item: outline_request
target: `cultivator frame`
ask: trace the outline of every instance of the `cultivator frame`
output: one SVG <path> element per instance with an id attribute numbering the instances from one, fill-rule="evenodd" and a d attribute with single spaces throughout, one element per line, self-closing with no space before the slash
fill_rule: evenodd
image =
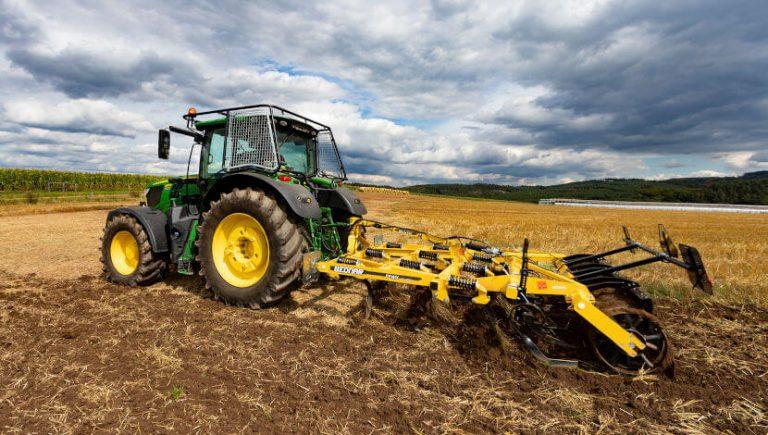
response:
<path id="1" fill-rule="evenodd" d="M 614 281 L 634 283 L 615 276 L 616 272 L 660 261 L 672 263 L 688 270 L 694 285 L 711 294 L 711 284 L 695 248 L 680 245 L 687 254 L 686 261 L 675 259 L 677 252 L 665 230 L 660 226 L 661 245 L 666 252 L 659 252 L 631 239 L 625 227 L 625 246 L 598 254 L 570 256 L 559 254 L 529 251 L 526 238 L 520 251 L 502 250 L 477 241 L 461 237 L 442 238 L 423 232 L 358 218 L 352 222 L 349 234 L 347 252 L 343 255 L 327 261 L 317 261 L 314 265 L 315 270 L 334 278 L 346 276 L 370 282 L 389 282 L 429 288 L 434 299 L 447 303 L 453 298 L 470 299 L 474 304 L 487 305 L 495 297 L 514 304 L 532 306 L 545 299 L 561 298 L 573 312 L 611 341 L 629 358 L 640 357 L 648 363 L 649 369 L 654 367 L 643 354 L 646 349 L 655 346 L 645 337 L 636 331 L 622 327 L 616 320 L 597 307 L 595 297 L 590 290 L 616 284 Z M 652 254 L 649 258 L 615 266 L 605 264 L 604 258 L 622 252 L 639 250 Z M 536 358 L 550 365 L 575 366 L 578 362 L 547 357 L 528 336 L 522 335 L 523 342 Z M 385 242 L 380 235 L 369 241 L 366 237 L 367 229 L 376 229 L 403 235 L 411 240 L 405 243 Z"/>

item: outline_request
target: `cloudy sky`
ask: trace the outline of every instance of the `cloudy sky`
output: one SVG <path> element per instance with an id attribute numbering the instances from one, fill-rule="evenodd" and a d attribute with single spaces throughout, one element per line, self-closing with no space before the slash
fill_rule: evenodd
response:
<path id="1" fill-rule="evenodd" d="M 479 182 L 537 184 L 606 177 L 660 178 L 687 175 L 739 174 L 768 167 L 768 5 L 763 1 L 469 1 L 458 0 L 365 2 L 347 1 L 300 2 L 186 1 L 0 1 L 0 166 L 148 173 L 184 173 L 190 141 L 175 138 L 171 161 L 156 160 L 156 129 L 181 122 L 187 107 L 207 108 L 265 102 L 281 105 L 331 125 L 352 180 L 400 185 L 430 182 Z"/>

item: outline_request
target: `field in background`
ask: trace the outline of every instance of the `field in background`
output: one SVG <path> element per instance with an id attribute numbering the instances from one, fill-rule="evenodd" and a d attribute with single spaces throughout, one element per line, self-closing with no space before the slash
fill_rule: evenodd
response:
<path id="1" fill-rule="evenodd" d="M 28 206 L 38 204 L 57 204 L 54 210 L 61 211 L 86 209 L 84 203 L 138 202 L 147 184 L 163 178 L 158 176 L 131 174 L 92 173 L 44 170 L 0 168 L 0 206 L 9 206 L 23 211 L 36 209 Z M 0 215 L 17 214 L 19 210 L 11 210 L 6 207 L 0 210 Z M 65 204 L 73 204 L 69 208 Z"/>
<path id="2" fill-rule="evenodd" d="M 668 265 L 649 266 L 632 275 L 658 295 L 674 294 L 682 298 L 656 298 L 656 312 L 676 348 L 675 378 L 643 376 L 632 380 L 590 371 L 548 369 L 534 362 L 518 344 L 498 341 L 490 324 L 467 310 L 462 325 L 436 324 L 414 307 L 422 306 L 405 287 L 389 286 L 378 296 L 373 319 L 363 321 L 357 309 L 365 296 L 364 286 L 353 280 L 324 283 L 301 289 L 275 308 L 257 311 L 226 306 L 211 299 L 200 278 L 175 276 L 147 288 L 127 288 L 108 284 L 99 278 L 98 245 L 107 210 L 117 203 L 33 204 L 0 206 L 0 372 L 0 432 L 186 432 L 461 433 L 535 431 L 629 433 L 765 433 L 768 429 L 768 355 L 761 350 L 768 346 L 768 290 L 762 263 L 768 242 L 765 216 L 727 214 L 583 209 L 527 204 L 362 192 L 370 218 L 447 235 L 460 234 L 484 239 L 501 246 L 518 245 L 527 236 L 535 249 L 569 252 L 596 251 L 621 244 L 621 224 L 628 224 L 640 241 L 655 244 L 657 222 L 664 222 L 677 241 L 699 247 L 716 284 L 716 298 L 705 298 L 691 292 L 683 271 Z"/>
<path id="3" fill-rule="evenodd" d="M 674 211 L 579 208 L 488 200 L 484 201 L 415 195 L 407 200 L 392 200 L 389 222 L 408 227 L 427 230 L 439 235 L 463 235 L 487 241 L 499 246 L 521 246 L 524 238 L 529 238 L 532 249 L 568 254 L 601 252 L 623 244 L 622 225 L 628 225 L 634 238 L 650 246 L 658 247 L 657 224 L 663 223 L 676 243 L 682 243 L 697 247 L 701 252 L 708 271 L 715 283 L 716 298 L 733 303 L 752 303 L 768 306 L 768 284 L 765 265 L 760 259 L 768 258 L 768 217 L 760 215 Z M 701 297 L 698 291 L 692 292 L 684 270 L 669 265 L 658 264 L 626 272 L 628 276 L 638 280 L 646 289 L 657 295 L 671 295 L 681 297 Z M 630 259 L 629 254 L 615 258 Z"/>
<path id="4" fill-rule="evenodd" d="M 161 176 L 111 173 L 92 173 L 46 170 L 0 168 L 0 193 L 27 192 L 113 192 L 120 191 L 124 192 L 133 191 L 141 192 L 149 182 L 165 178 Z"/>

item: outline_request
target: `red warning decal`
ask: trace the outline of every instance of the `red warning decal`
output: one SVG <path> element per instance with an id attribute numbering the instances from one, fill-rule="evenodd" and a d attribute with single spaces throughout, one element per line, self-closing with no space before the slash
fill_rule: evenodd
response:
<path id="1" fill-rule="evenodd" d="M 547 282 L 545 281 L 539 280 L 541 281 L 537 281 L 537 288 L 541 290 L 546 289 L 547 289 Z"/>

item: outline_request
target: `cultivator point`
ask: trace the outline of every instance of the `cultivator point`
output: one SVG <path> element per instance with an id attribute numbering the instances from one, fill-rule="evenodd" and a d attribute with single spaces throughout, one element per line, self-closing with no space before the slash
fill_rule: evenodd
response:
<path id="1" fill-rule="evenodd" d="M 314 262 L 315 270 L 334 278 L 346 276 L 370 282 L 388 282 L 429 288 L 434 299 L 445 303 L 453 299 L 468 300 L 475 304 L 502 307 L 494 312 L 503 314 L 515 333 L 538 360 L 553 366 L 577 366 L 579 361 L 547 357 L 538 344 L 545 337 L 549 343 L 559 343 L 567 347 L 590 347 L 598 359 L 617 372 L 627 374 L 662 371 L 672 364 L 671 346 L 652 312 L 652 303 L 635 282 L 621 277 L 617 272 L 655 262 L 667 262 L 687 269 L 694 285 L 711 294 L 711 284 L 696 249 L 682 244 L 683 260 L 677 259 L 677 250 L 664 228 L 660 226 L 661 244 L 664 252 L 654 250 L 633 240 L 625 227 L 625 246 L 598 254 L 565 255 L 530 251 L 526 238 L 521 250 L 503 250 L 478 241 L 460 237 L 442 238 L 422 232 L 361 219 L 351 223 L 347 253 L 334 259 Z M 649 257 L 626 264 L 610 265 L 605 259 L 621 252 L 638 250 L 648 253 Z M 373 231 L 382 233 L 369 240 Z"/>

